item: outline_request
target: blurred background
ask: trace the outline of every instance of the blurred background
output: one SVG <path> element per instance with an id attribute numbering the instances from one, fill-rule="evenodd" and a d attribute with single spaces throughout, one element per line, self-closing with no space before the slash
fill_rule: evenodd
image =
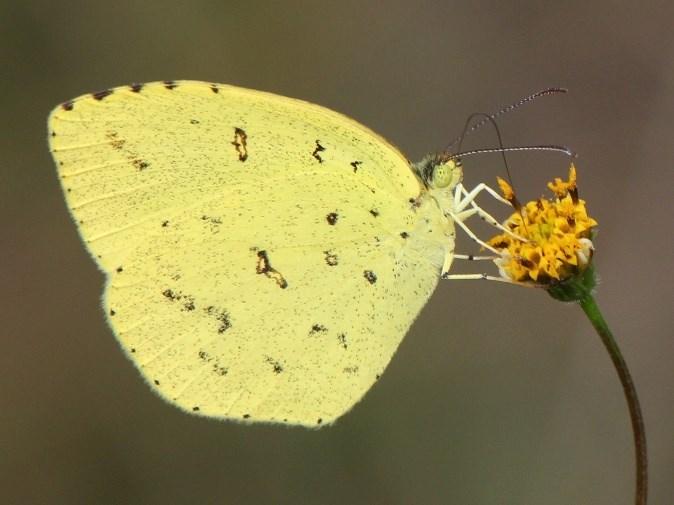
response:
<path id="1" fill-rule="evenodd" d="M 343 112 L 387 137 L 413 160 L 440 149 L 459 134 L 469 113 L 493 110 L 543 87 L 570 87 L 569 95 L 543 98 L 499 120 L 506 144 L 563 143 L 578 152 L 580 193 L 600 225 L 595 259 L 602 280 L 597 297 L 631 368 L 641 399 L 650 444 L 651 504 L 674 504 L 674 380 L 672 216 L 674 105 L 674 8 L 670 2 L 460 2 L 432 1 L 328 2 L 190 1 L 5 1 L 0 2 L 0 103 L 2 130 L 0 137 L 0 502 L 10 504 L 154 504 L 158 503 L 295 504 L 633 504 L 634 466 L 631 427 L 620 384 L 603 346 L 578 307 L 556 303 L 544 293 L 496 283 L 443 281 L 407 336 L 386 373 L 360 404 L 334 426 L 317 430 L 216 422 L 183 414 L 154 395 L 120 351 L 99 307 L 103 278 L 82 245 L 65 206 L 46 142 L 46 117 L 52 106 L 80 94 L 126 83 L 168 79 L 192 79 L 235 84 L 308 100 Z M 548 179 L 567 175 L 568 159 L 552 152 L 510 155 L 511 170 L 521 201 L 543 195 Z M 488 155 L 464 160 L 467 186 L 504 174 L 501 159 Z M 494 146 L 494 131 L 488 127 L 469 137 L 465 148 Z M 458 250 L 470 251 L 469 241 L 461 239 Z"/>

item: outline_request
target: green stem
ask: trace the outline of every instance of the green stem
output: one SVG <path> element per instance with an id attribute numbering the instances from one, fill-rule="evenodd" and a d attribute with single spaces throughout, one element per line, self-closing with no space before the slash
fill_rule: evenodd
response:
<path id="1" fill-rule="evenodd" d="M 635 501 L 637 505 L 646 505 L 647 501 L 647 450 L 644 423 L 636 390 L 626 363 L 615 340 L 592 295 L 588 293 L 578 301 L 580 305 L 601 338 L 612 360 L 620 379 L 627 402 L 630 414 L 634 439 L 636 463 L 636 497 Z"/>

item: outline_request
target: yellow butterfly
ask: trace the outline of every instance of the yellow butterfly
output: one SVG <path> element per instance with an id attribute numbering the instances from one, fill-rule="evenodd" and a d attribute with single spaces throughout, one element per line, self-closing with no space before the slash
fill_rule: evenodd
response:
<path id="1" fill-rule="evenodd" d="M 49 142 L 68 205 L 88 250 L 107 277 L 103 304 L 109 322 L 124 350 L 157 394 L 186 411 L 219 418 L 317 426 L 330 423 L 350 409 L 382 374 L 398 345 L 454 259 L 454 223 L 481 211 L 472 201 L 483 186 L 468 193 L 461 184 L 461 164 L 447 156 L 432 156 L 412 165 L 394 146 L 354 120 L 322 107 L 302 101 L 231 86 L 189 81 L 167 81 L 125 86 L 82 96 L 54 108 L 49 118 Z"/>

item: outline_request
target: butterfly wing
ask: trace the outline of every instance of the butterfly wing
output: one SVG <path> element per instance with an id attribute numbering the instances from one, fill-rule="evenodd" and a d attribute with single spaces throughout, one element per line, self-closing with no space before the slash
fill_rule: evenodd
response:
<path id="1" fill-rule="evenodd" d="M 386 367 L 403 336 L 433 290 L 448 243 L 434 231 L 444 219 L 436 205 L 417 205 L 423 188 L 404 157 L 387 142 L 349 118 L 313 104 L 237 87 L 185 81 L 126 86 L 78 98 L 55 109 L 49 119 L 50 143 L 68 205 L 86 245 L 107 277 L 104 304 L 110 324 L 121 344 L 144 377 L 161 396 L 185 410 L 209 416 L 316 426 L 333 421 L 361 398 Z"/>

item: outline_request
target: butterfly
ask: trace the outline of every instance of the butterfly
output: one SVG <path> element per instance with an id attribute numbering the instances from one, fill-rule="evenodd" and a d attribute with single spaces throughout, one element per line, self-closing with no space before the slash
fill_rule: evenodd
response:
<path id="1" fill-rule="evenodd" d="M 48 117 L 49 143 L 68 206 L 84 244 L 106 276 L 103 304 L 107 319 L 122 348 L 155 392 L 181 409 L 198 415 L 252 422 L 282 423 L 317 427 L 331 423 L 358 402 L 382 374 L 401 341 L 443 275 L 447 276 L 454 257 L 455 225 L 476 212 L 472 194 L 463 190 L 461 163 L 449 155 L 432 155 L 412 164 L 394 146 L 358 122 L 326 108 L 303 101 L 233 86 L 193 81 L 166 81 L 124 86 L 85 95 L 57 106 Z"/>

